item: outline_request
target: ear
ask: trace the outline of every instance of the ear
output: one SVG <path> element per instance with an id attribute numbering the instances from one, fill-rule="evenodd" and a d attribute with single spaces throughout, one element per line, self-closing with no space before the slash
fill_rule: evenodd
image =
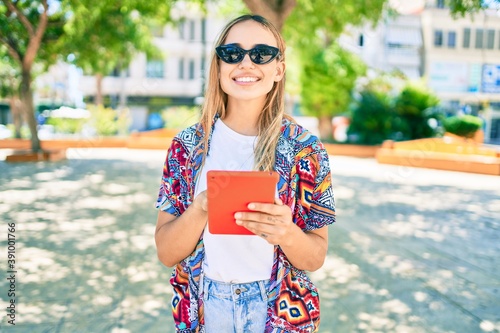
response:
<path id="1" fill-rule="evenodd" d="M 276 71 L 274 81 L 277 82 L 281 81 L 283 79 L 285 72 L 285 70 L 286 66 L 284 62 L 281 61 L 277 63 Z"/>

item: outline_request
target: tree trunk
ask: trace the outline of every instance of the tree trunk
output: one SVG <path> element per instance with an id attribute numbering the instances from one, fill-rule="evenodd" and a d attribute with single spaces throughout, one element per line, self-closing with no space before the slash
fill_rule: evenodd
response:
<path id="1" fill-rule="evenodd" d="M 94 102 L 96 106 L 100 105 L 103 105 L 102 85 L 103 75 L 99 73 L 97 73 L 96 76 L 96 93 Z"/>
<path id="2" fill-rule="evenodd" d="M 332 117 L 330 116 L 324 116 L 324 115 L 318 117 L 318 129 L 321 141 L 327 141 L 331 142 L 333 138 Z"/>
<path id="3" fill-rule="evenodd" d="M 31 135 L 31 147 L 33 152 L 39 152 L 41 149 L 40 141 L 39 140 L 37 130 L 37 121 L 34 108 L 33 101 L 33 93 L 31 87 L 31 75 L 30 71 L 23 68 L 22 73 L 22 79 L 20 88 L 20 93 L 22 104 L 22 108 L 26 117 L 30 131 Z"/>
<path id="4" fill-rule="evenodd" d="M 21 128 L 23 120 L 22 106 L 18 96 L 12 96 L 10 99 L 10 108 L 12 116 L 12 118 L 14 126 L 14 138 L 18 139 L 21 138 Z"/>
<path id="5" fill-rule="evenodd" d="M 282 30 L 284 24 L 286 19 L 290 14 L 297 4 L 297 0 L 243 0 L 248 9 L 254 14 L 260 15 L 264 17 L 268 20 L 280 31 Z"/>

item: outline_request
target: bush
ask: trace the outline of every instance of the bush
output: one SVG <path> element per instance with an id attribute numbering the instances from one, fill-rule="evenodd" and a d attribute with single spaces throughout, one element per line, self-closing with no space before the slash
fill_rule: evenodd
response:
<path id="1" fill-rule="evenodd" d="M 443 124 L 444 129 L 448 132 L 462 137 L 468 138 L 472 138 L 475 134 L 482 126 L 482 121 L 479 117 L 468 115 L 461 116 L 452 116 L 444 119 Z"/>
<path id="2" fill-rule="evenodd" d="M 72 118 L 48 118 L 46 123 L 53 126 L 56 132 L 60 133 L 71 134 L 79 133 L 83 127 L 87 119 L 79 118 L 76 119 Z"/>
<path id="3" fill-rule="evenodd" d="M 433 137 L 436 133 L 435 129 L 430 126 L 429 119 L 436 118 L 432 111 L 439 103 L 439 99 L 430 91 L 424 86 L 414 83 L 408 83 L 395 99 L 394 104 L 395 113 L 397 114 L 394 124 L 393 132 L 397 133 L 401 140 L 413 140 L 422 138 Z"/>
<path id="4" fill-rule="evenodd" d="M 200 117 L 200 108 L 196 106 L 192 107 L 184 106 L 177 106 L 173 107 L 169 107 L 161 112 L 161 116 L 165 123 L 165 127 L 171 129 L 183 129 L 192 125 L 199 121 Z"/>
<path id="5" fill-rule="evenodd" d="M 89 106 L 88 109 L 91 113 L 91 117 L 89 120 L 90 125 L 95 129 L 97 135 L 104 136 L 110 136 L 119 134 L 122 135 L 126 135 L 128 132 L 130 124 L 130 118 L 128 110 L 115 110 L 111 108 L 106 108 L 100 105 L 98 106 Z"/>
<path id="6" fill-rule="evenodd" d="M 382 143 L 385 140 L 390 138 L 392 133 L 392 121 L 394 117 L 391 110 L 389 97 L 383 93 L 371 91 L 362 91 L 360 99 L 352 112 L 351 121 L 348 130 L 348 141 L 357 144 L 374 145 Z"/>

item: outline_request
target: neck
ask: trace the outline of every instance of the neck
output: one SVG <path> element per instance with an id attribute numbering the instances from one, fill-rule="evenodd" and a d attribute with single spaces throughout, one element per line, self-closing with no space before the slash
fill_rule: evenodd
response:
<path id="1" fill-rule="evenodd" d="M 244 135 L 258 135 L 258 119 L 263 109 L 266 100 L 258 101 L 240 101 L 228 100 L 226 111 L 226 117 L 223 119 L 225 124 L 232 129 L 237 132 Z"/>

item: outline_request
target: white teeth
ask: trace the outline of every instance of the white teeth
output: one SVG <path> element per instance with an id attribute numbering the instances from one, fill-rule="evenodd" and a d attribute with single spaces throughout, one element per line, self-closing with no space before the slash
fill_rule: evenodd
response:
<path id="1" fill-rule="evenodd" d="M 234 81 L 241 82 L 255 82 L 259 79 L 255 77 L 238 77 L 234 79 L 236 80 Z"/>

